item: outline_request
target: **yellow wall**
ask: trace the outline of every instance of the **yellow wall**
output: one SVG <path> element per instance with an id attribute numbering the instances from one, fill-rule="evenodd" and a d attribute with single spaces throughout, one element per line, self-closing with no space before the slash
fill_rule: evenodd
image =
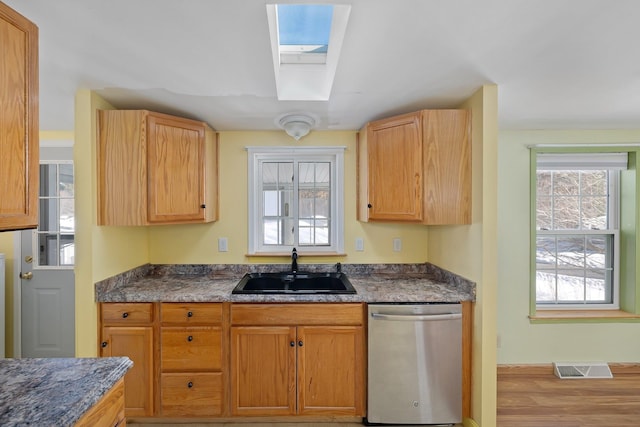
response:
<path id="1" fill-rule="evenodd" d="M 498 300 L 498 333 L 500 345 L 497 352 L 497 361 L 501 364 L 550 363 L 554 361 L 640 362 L 640 323 L 628 323 L 531 324 L 528 320 L 530 291 L 529 244 L 530 197 L 529 152 L 527 145 L 535 144 L 640 143 L 640 130 L 601 130 L 595 131 L 581 130 L 577 131 L 501 131 L 499 136 L 498 191 L 498 216 L 500 227 L 498 233 L 499 277 Z"/>
<path id="2" fill-rule="evenodd" d="M 428 227 L 414 224 L 387 224 L 361 223 L 356 220 L 356 133 L 352 131 L 334 131 L 312 132 L 298 142 L 280 131 L 248 132 L 220 132 L 220 220 L 212 224 L 195 225 L 157 226 L 149 228 L 149 239 L 150 263 L 170 263 L 284 263 L 288 262 L 288 258 L 247 257 L 248 237 L 247 151 L 246 146 L 345 146 L 345 183 L 344 187 L 345 209 L 345 257 L 300 257 L 299 262 L 320 263 L 406 263 L 425 262 L 427 258 L 427 248 L 424 244 L 428 234 Z M 217 241 L 219 237 L 228 237 L 229 252 L 217 252 Z M 395 237 L 402 238 L 402 252 L 392 251 L 392 242 Z M 365 251 L 355 252 L 355 237 L 363 237 Z"/>
<path id="3" fill-rule="evenodd" d="M 97 355 L 97 312 L 94 293 L 95 282 L 138 266 L 148 262 L 148 234 L 146 229 L 141 227 L 97 227 L 96 222 L 96 162 L 95 151 L 96 125 L 96 110 L 114 108 L 93 92 L 86 90 L 81 90 L 76 93 L 75 108 L 75 133 L 74 156 L 76 187 L 76 262 L 75 270 L 76 282 L 76 357 L 91 357 Z"/>
<path id="4" fill-rule="evenodd" d="M 496 313 L 497 265 L 497 125 L 497 86 L 484 86 L 471 97 L 462 107 L 472 109 L 472 224 L 468 226 L 443 226 L 430 228 L 428 240 L 429 262 L 475 281 L 477 285 L 477 298 L 474 310 L 473 347 L 473 359 L 472 416 L 481 426 L 494 426 L 496 422 Z"/>

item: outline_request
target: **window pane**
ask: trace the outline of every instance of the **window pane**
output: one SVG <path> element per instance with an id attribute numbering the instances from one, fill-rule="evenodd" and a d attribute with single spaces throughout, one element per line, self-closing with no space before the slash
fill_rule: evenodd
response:
<path id="1" fill-rule="evenodd" d="M 556 277 L 555 272 L 544 272 L 538 271 L 536 274 L 536 302 L 554 302 L 556 299 Z"/>
<path id="2" fill-rule="evenodd" d="M 585 288 L 583 271 L 569 270 L 558 270 L 557 279 L 557 297 L 559 302 L 584 302 L 585 298 Z"/>
<path id="3" fill-rule="evenodd" d="M 62 197 L 69 197 L 73 198 L 74 194 L 74 185 L 73 164 L 60 164 L 59 167 L 60 180 L 59 187 L 59 195 Z"/>
<path id="4" fill-rule="evenodd" d="M 57 190 L 58 186 L 57 173 L 57 164 L 40 164 L 40 197 L 54 197 L 58 195 Z"/>
<path id="5" fill-rule="evenodd" d="M 276 245 L 281 244 L 281 232 L 282 228 L 280 220 L 265 219 L 263 222 L 263 239 L 265 245 Z"/>
<path id="6" fill-rule="evenodd" d="M 580 187 L 580 171 L 558 171 L 553 173 L 553 194 L 557 196 L 578 195 Z"/>
<path id="7" fill-rule="evenodd" d="M 578 197 L 566 196 L 558 196 L 554 198 L 553 219 L 553 229 L 558 230 L 575 230 L 580 229 L 580 213 L 579 208 L 580 206 Z"/>
<path id="8" fill-rule="evenodd" d="M 610 239 L 605 238 L 605 236 L 599 236 L 595 237 L 587 237 L 586 242 L 586 260 L 585 260 L 587 268 L 598 269 L 602 269 L 606 267 L 606 255 L 608 248 Z"/>
<path id="9" fill-rule="evenodd" d="M 320 224 L 316 224 L 315 233 L 315 239 L 316 245 L 328 245 L 330 244 L 329 237 L 329 230 L 328 226 L 321 226 Z M 326 223 L 328 222 L 323 222 Z"/>
<path id="10" fill-rule="evenodd" d="M 572 236 L 557 236 L 557 251 L 558 267 L 568 267 L 573 266 L 580 267 L 584 267 L 585 248 L 584 247 L 585 240 L 583 236 L 578 237 Z"/>
<path id="11" fill-rule="evenodd" d="M 73 233 L 75 230 L 75 220 L 74 203 L 74 199 L 62 198 L 59 199 L 60 205 L 60 231 L 62 232 Z"/>
<path id="12" fill-rule="evenodd" d="M 589 302 L 609 302 L 608 300 L 607 281 L 606 277 L 608 273 L 603 270 L 595 270 L 589 272 L 589 276 L 586 280 L 586 300 Z"/>
<path id="13" fill-rule="evenodd" d="M 263 192 L 263 216 L 279 216 L 280 206 L 280 191 L 267 190 Z"/>
<path id="14" fill-rule="evenodd" d="M 39 224 L 38 229 L 41 231 L 59 231 L 59 221 L 58 198 L 52 199 L 40 199 L 39 204 Z"/>
<path id="15" fill-rule="evenodd" d="M 60 235 L 60 255 L 59 257 L 60 261 L 60 265 L 74 265 L 75 251 L 74 235 Z"/>
<path id="16" fill-rule="evenodd" d="M 557 264 L 556 245 L 556 238 L 553 236 L 538 236 L 536 240 L 536 261 L 537 269 L 555 269 Z"/>
<path id="17" fill-rule="evenodd" d="M 58 233 L 38 233 L 38 265 L 43 266 L 58 266 Z"/>
<path id="18" fill-rule="evenodd" d="M 608 210 L 607 203 L 607 196 L 599 196 L 595 197 L 582 197 L 581 213 L 582 229 L 603 230 L 608 228 L 607 214 Z"/>
<path id="19" fill-rule="evenodd" d="M 537 196 L 536 209 L 536 228 L 539 230 L 548 230 L 552 229 L 553 225 L 552 206 L 552 198 L 547 196 Z"/>
<path id="20" fill-rule="evenodd" d="M 589 195 L 606 196 L 608 192 L 607 190 L 608 184 L 608 175 L 607 171 L 603 170 L 596 171 L 581 171 L 581 193 L 584 195 Z"/>
<path id="21" fill-rule="evenodd" d="M 552 193 L 552 172 L 548 171 L 538 171 L 536 177 L 536 195 L 550 196 Z"/>

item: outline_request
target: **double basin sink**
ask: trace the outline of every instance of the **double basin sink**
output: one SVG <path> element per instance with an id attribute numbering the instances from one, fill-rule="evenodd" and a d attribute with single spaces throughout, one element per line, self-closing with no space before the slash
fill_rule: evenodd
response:
<path id="1" fill-rule="evenodd" d="M 323 273 L 301 272 L 290 272 L 262 273 L 246 273 L 233 290 L 231 294 L 355 294 L 356 291 L 344 273 L 340 272 L 327 272 Z"/>

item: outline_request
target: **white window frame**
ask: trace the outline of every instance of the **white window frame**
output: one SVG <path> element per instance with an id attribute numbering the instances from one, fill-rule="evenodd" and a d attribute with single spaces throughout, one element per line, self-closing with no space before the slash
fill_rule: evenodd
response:
<path id="1" fill-rule="evenodd" d="M 317 147 L 281 147 L 260 146 L 256 147 L 247 147 L 248 155 L 248 251 L 248 255 L 265 254 L 275 254 L 290 253 L 294 246 L 298 253 L 331 254 L 342 254 L 344 250 L 344 151 L 346 147 L 335 146 Z M 308 246 L 290 245 L 263 245 L 262 240 L 262 178 L 259 173 L 261 163 L 277 161 L 282 162 L 294 161 L 331 162 L 331 181 L 330 185 L 331 197 L 330 211 L 331 216 L 329 245 L 323 246 Z M 294 211 L 295 219 L 297 222 L 297 212 Z"/>
<path id="2" fill-rule="evenodd" d="M 621 202 L 620 187 L 620 170 L 627 168 L 627 153 L 537 153 L 533 188 L 536 188 L 538 171 L 608 170 L 608 192 L 609 196 L 608 205 L 608 228 L 604 230 L 538 230 L 536 224 L 535 204 L 537 199 L 536 193 L 531 201 L 534 203 L 532 223 L 534 232 L 532 246 L 533 250 L 532 259 L 532 284 L 536 310 L 574 309 L 579 310 L 602 309 L 619 309 L 620 305 L 620 232 L 620 206 Z M 613 270 L 611 287 L 612 303 L 587 303 L 537 302 L 537 285 L 536 278 L 538 270 L 536 266 L 537 236 L 553 236 L 571 235 L 580 236 L 612 236 L 612 266 Z"/>

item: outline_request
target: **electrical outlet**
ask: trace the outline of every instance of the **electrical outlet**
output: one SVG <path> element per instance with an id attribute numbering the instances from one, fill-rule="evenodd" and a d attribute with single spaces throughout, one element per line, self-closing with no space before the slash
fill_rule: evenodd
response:
<path id="1" fill-rule="evenodd" d="M 398 252 L 400 252 L 402 249 L 402 240 L 399 238 L 394 238 L 393 241 L 393 251 Z"/>
<path id="2" fill-rule="evenodd" d="M 228 250 L 228 239 L 225 237 L 220 237 L 218 240 L 218 251 L 221 252 L 227 252 Z"/>
<path id="3" fill-rule="evenodd" d="M 359 237 L 358 236 L 355 240 L 355 250 L 358 251 L 364 251 L 364 243 L 363 238 Z"/>

